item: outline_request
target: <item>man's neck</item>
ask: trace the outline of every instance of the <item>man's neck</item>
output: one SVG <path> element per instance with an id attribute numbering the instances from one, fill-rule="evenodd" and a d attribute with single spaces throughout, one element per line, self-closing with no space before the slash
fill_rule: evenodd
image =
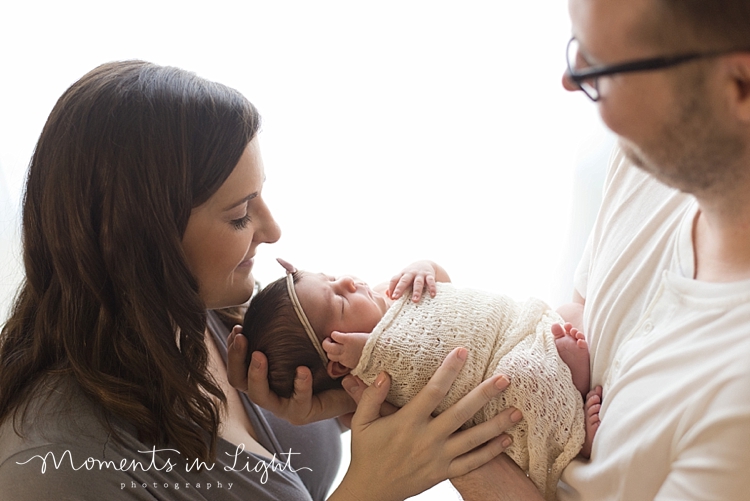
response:
<path id="1" fill-rule="evenodd" d="M 695 260 L 695 278 L 702 281 L 715 282 L 729 282 L 750 279 L 750 197 L 731 202 L 728 196 L 713 203 L 709 200 L 698 198 L 701 209 L 694 224 L 693 237 Z"/>

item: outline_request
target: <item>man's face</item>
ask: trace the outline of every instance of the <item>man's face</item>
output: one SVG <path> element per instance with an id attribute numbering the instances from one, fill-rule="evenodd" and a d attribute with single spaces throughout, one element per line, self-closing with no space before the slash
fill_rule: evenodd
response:
<path id="1" fill-rule="evenodd" d="M 617 135 L 624 151 L 633 162 L 666 183 L 689 192 L 695 192 L 715 187 L 722 173 L 720 167 L 736 156 L 743 143 L 727 126 L 712 69 L 717 65 L 717 59 L 709 59 L 660 70 L 620 74 L 602 77 L 597 84 L 602 98 L 597 103 L 602 120 Z M 597 65 L 609 65 L 629 61 L 701 50 L 697 47 L 669 48 L 655 36 L 649 36 L 659 25 L 652 0 L 569 0 L 573 34 L 580 43 L 580 53 L 575 64 L 580 68 Z M 578 90 L 573 83 L 564 78 L 563 85 L 570 90 Z"/>

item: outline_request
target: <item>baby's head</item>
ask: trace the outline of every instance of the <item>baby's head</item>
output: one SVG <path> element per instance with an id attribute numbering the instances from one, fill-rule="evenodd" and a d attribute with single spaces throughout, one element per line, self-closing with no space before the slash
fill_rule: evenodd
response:
<path id="1" fill-rule="evenodd" d="M 334 330 L 342 332 L 371 332 L 383 316 L 388 306 L 384 296 L 372 291 L 367 284 L 351 276 L 336 277 L 299 271 L 290 272 L 292 295 L 288 277 L 284 277 L 266 286 L 250 303 L 245 317 L 243 333 L 249 341 L 248 358 L 254 350 L 263 352 L 268 360 L 268 376 L 270 388 L 280 396 L 289 398 L 293 392 L 296 367 L 303 366 L 310 368 L 313 376 L 313 391 L 318 392 L 341 386 L 339 378 L 350 371 L 337 363 L 328 361 L 324 353 L 319 353 L 310 337 L 314 335 L 320 345 Z M 301 315 L 308 321 L 310 334 L 305 328 L 295 309 L 293 296 L 297 297 Z"/>

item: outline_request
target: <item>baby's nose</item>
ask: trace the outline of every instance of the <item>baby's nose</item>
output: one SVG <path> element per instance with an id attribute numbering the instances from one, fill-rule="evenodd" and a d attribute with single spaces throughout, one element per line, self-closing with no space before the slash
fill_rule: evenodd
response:
<path id="1" fill-rule="evenodd" d="M 351 292 L 355 292 L 357 289 L 357 282 L 355 278 L 348 275 L 346 275 L 339 278 L 339 280 L 343 287 Z"/>

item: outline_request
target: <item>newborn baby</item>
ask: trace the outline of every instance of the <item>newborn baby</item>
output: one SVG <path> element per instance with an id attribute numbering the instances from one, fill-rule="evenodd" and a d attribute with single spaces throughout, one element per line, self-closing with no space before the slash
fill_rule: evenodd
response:
<path id="1" fill-rule="evenodd" d="M 583 396 L 589 393 L 588 349 L 582 333 L 540 300 L 534 299 L 519 303 L 505 296 L 450 286 L 447 272 L 433 262 L 423 261 L 410 265 L 388 283 L 371 289 L 366 283 L 351 276 L 336 277 L 297 271 L 285 262 L 287 276 L 269 285 L 251 301 L 243 330 L 250 344 L 248 352 L 261 351 L 268 357 L 269 383 L 277 394 L 288 397 L 292 394 L 295 369 L 301 365 L 310 367 L 316 392 L 337 386 L 340 377 L 351 372 L 369 384 L 385 369 L 392 377 L 388 401 L 400 407 L 413 397 L 426 383 L 450 351 L 462 345 L 470 354 L 459 376 L 435 413 L 443 411 L 482 381 L 496 374 L 506 374 L 512 385 L 465 424 L 465 428 L 488 419 L 509 406 L 520 408 L 525 418 L 509 431 L 514 443 L 505 452 L 524 469 L 545 497 L 552 499 L 561 470 L 581 451 L 587 455 L 597 427 L 600 395 L 591 394 L 585 407 L 589 418 L 584 420 Z M 578 323 L 582 305 L 569 305 L 559 310 Z M 411 297 L 401 296 L 411 288 Z"/>

